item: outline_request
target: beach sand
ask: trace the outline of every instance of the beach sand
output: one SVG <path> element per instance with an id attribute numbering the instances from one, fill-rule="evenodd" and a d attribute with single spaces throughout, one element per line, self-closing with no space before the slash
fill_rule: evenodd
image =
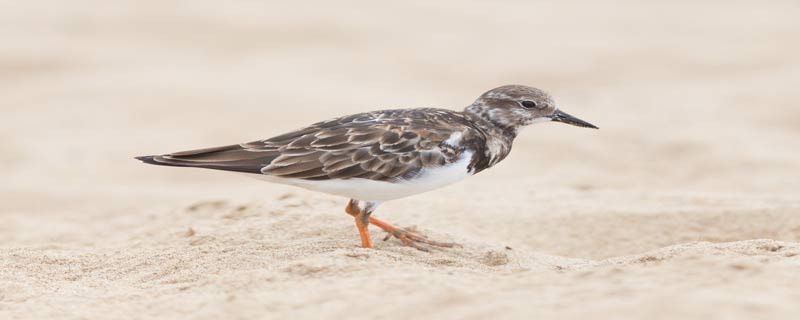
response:
<path id="1" fill-rule="evenodd" d="M 530 2 L 405 1 L 401 3 L 321 1 L 295 3 L 186 1 L 88 1 L 8 1 L 0 12 L 0 297 L 0 319 L 297 319 L 301 318 L 448 319 L 800 319 L 800 135 L 800 7 L 794 1 Z M 384 204 L 374 216 L 401 226 L 415 225 L 433 239 L 463 243 L 463 248 L 422 252 L 403 246 L 373 227 L 374 250 L 362 249 L 353 220 L 343 212 L 346 199 L 209 170 L 155 167 L 138 163 L 132 157 L 258 140 L 338 115 L 395 107 L 463 108 L 488 89 L 510 83 L 531 85 L 550 91 L 562 109 L 599 126 L 599 132 L 548 122 L 523 130 L 509 158 L 494 168 L 448 188 Z"/>

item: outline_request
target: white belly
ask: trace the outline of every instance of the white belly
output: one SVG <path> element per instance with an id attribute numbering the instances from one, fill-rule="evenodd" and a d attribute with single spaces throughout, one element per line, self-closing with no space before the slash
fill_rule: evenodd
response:
<path id="1" fill-rule="evenodd" d="M 437 189 L 459 181 L 471 175 L 467 169 L 472 157 L 472 152 L 465 152 L 458 161 L 448 165 L 424 170 L 418 177 L 412 180 L 406 180 L 394 182 L 388 182 L 363 179 L 329 180 L 317 181 L 298 179 L 289 179 L 266 175 L 252 174 L 247 175 L 266 181 L 296 186 L 312 190 L 346 197 L 364 201 L 387 201 L 406 197 Z"/>

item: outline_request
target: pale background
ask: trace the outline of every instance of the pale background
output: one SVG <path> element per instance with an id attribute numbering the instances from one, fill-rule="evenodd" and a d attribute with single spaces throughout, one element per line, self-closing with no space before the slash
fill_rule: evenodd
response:
<path id="1" fill-rule="evenodd" d="M 519 1 L 302 1 L 0 1 L 0 319 L 160 318 L 165 319 L 407 318 L 466 319 L 506 318 L 797 319 L 800 315 L 800 4 L 795 1 Z M 510 157 L 497 167 L 452 187 L 383 205 L 375 216 L 402 225 L 416 224 L 432 238 L 461 242 L 465 248 L 425 253 L 401 246 L 396 240 L 381 243 L 382 233 L 374 229 L 376 250 L 361 250 L 353 222 L 342 210 L 347 200 L 219 172 L 146 166 L 131 157 L 257 140 L 337 115 L 394 107 L 437 107 L 461 109 L 486 90 L 509 83 L 535 86 L 550 91 L 564 110 L 602 127 L 597 131 L 556 124 L 540 124 L 522 132 Z"/>

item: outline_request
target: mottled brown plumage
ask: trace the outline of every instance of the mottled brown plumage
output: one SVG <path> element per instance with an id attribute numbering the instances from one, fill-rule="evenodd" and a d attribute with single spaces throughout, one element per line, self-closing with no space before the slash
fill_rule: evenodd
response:
<path id="1" fill-rule="evenodd" d="M 443 166 L 457 158 L 468 147 L 482 150 L 487 134 L 477 127 L 463 114 L 443 109 L 405 109 L 378 111 L 347 116 L 322 122 L 269 139 L 229 146 L 168 154 L 147 159 L 162 164 L 180 166 L 186 166 L 264 174 L 279 177 L 314 180 L 358 178 L 383 181 L 399 179 L 412 179 L 425 168 Z M 456 132 L 461 133 L 463 141 L 469 144 L 462 146 L 454 146 L 444 143 Z M 475 163 L 481 162 L 476 156 Z"/>
<path id="2" fill-rule="evenodd" d="M 475 174 L 498 163 L 508 155 L 519 128 L 556 113 L 555 104 L 549 95 L 538 89 L 521 86 L 504 86 L 485 93 L 462 112 L 431 108 L 387 110 L 355 114 L 317 123 L 307 127 L 268 139 L 221 147 L 179 152 L 158 156 L 139 157 L 142 161 L 154 164 L 194 167 L 263 174 L 277 177 L 316 180 L 357 178 L 381 181 L 409 180 L 415 178 L 423 169 L 444 166 L 456 160 L 466 150 L 474 151 L 468 171 Z M 445 143 L 454 134 L 459 134 L 458 144 Z M 535 107 L 525 107 L 522 102 L 534 103 Z"/>

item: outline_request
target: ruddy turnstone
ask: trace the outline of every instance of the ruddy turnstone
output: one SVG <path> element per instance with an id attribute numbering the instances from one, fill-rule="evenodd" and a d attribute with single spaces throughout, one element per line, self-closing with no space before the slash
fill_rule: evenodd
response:
<path id="1" fill-rule="evenodd" d="M 183 167 L 192 167 L 240 172 L 268 181 L 290 185 L 351 198 L 344 211 L 355 218 L 363 248 L 372 248 L 372 243 L 368 231 L 369 223 L 388 231 L 387 239 L 393 236 L 410 246 L 427 251 L 423 244 L 442 247 L 453 247 L 453 243 L 436 242 L 408 229 L 396 227 L 370 216 L 381 203 L 433 190 L 456 182 L 492 167 L 507 157 L 521 128 L 534 123 L 553 121 L 597 129 L 595 126 L 559 110 L 550 95 L 539 89 L 517 85 L 507 85 L 487 91 L 461 112 L 431 108 L 386 110 L 355 114 L 321 122 L 268 139 L 219 147 L 135 158 L 149 164 Z"/>

